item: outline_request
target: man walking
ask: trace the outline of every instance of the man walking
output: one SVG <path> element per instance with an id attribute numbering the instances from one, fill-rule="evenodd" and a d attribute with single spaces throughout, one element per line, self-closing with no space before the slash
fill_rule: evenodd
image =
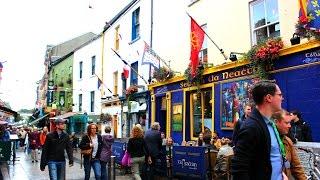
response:
<path id="1" fill-rule="evenodd" d="M 300 112 L 296 110 L 292 111 L 291 112 L 292 116 L 292 120 L 290 132 L 290 136 L 293 142 L 301 141 L 306 142 L 312 142 L 311 128 L 309 126 L 302 118 L 302 116 Z"/>
<path id="2" fill-rule="evenodd" d="M 65 119 L 57 119 L 55 120 L 56 130 L 53 132 L 48 134 L 45 141 L 42 151 L 41 159 L 40 170 L 43 171 L 45 170 L 45 166 L 48 165 L 49 171 L 50 180 L 64 180 L 66 172 L 65 173 L 66 165 L 64 153 L 64 150 L 66 150 L 68 156 L 69 162 L 69 166 L 73 166 L 73 152 L 71 144 L 69 138 L 68 134 L 64 132 L 65 126 Z"/>
<path id="3" fill-rule="evenodd" d="M 249 180 L 257 180 L 255 179 L 264 180 L 281 180 L 287 177 L 282 172 L 283 162 L 279 142 L 280 137 L 273 121 L 270 120 L 271 115 L 275 112 L 281 110 L 281 105 L 283 98 L 280 88 L 273 82 L 264 80 L 257 83 L 253 86 L 252 93 L 253 100 L 256 105 L 249 117 L 244 123 L 239 131 L 238 137 L 235 145 L 234 154 L 231 165 L 231 171 L 234 179 Z"/>
<path id="4" fill-rule="evenodd" d="M 160 125 L 158 122 L 154 122 L 151 126 L 151 129 L 147 130 L 145 134 L 145 138 L 144 138 L 148 148 L 151 158 L 150 173 L 147 173 L 152 177 L 149 177 L 147 178 L 152 180 L 155 178 L 153 177 L 155 165 L 156 159 L 158 159 L 161 150 L 162 144 L 162 142 L 160 129 Z"/>

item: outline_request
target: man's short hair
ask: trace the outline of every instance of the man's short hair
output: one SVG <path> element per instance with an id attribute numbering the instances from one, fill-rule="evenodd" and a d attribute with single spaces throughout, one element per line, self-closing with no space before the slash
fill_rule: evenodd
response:
<path id="1" fill-rule="evenodd" d="M 160 126 L 159 122 L 154 122 L 153 124 L 152 122 L 151 129 L 156 130 L 160 130 Z"/>
<path id="2" fill-rule="evenodd" d="M 263 80 L 258 82 L 253 86 L 252 91 L 252 96 L 255 104 L 257 105 L 261 105 L 264 101 L 264 97 L 269 94 L 272 95 L 274 95 L 276 91 L 276 84 L 274 82 L 276 81 L 267 80 Z"/>

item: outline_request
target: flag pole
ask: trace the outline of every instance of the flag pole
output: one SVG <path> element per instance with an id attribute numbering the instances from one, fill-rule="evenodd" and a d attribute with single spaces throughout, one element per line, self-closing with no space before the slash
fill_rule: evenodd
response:
<path id="1" fill-rule="evenodd" d="M 110 49 L 122 60 L 124 64 L 129 66 L 131 70 L 132 70 L 146 83 L 144 84 L 148 84 L 148 83 L 144 78 L 144 77 L 137 72 L 133 67 L 132 69 L 132 66 L 127 63 L 113 48 Z"/>
<path id="2" fill-rule="evenodd" d="M 202 28 L 201 29 L 211 42 L 213 43 L 223 56 L 226 61 L 228 58 L 225 54 L 223 50 L 223 49 L 220 48 L 212 39 Z M 188 12 L 186 12 L 187 15 L 196 22 Z"/>
<path id="3" fill-rule="evenodd" d="M 114 93 L 105 85 L 105 84 L 102 79 L 100 79 L 98 75 L 94 73 L 94 75 L 98 78 L 98 82 L 100 80 L 102 85 L 112 94 Z"/>

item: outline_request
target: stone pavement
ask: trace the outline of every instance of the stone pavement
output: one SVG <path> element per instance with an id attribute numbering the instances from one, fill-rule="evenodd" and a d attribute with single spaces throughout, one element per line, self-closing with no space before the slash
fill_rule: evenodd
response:
<path id="1" fill-rule="evenodd" d="M 41 171 L 40 168 L 40 162 L 33 163 L 31 162 L 31 158 L 30 156 L 25 154 L 22 150 L 18 150 L 17 153 L 18 161 L 16 161 L 14 165 L 10 162 L 9 166 L 4 163 L 0 164 L 0 169 L 4 180 L 49 180 L 49 177 L 48 168 L 46 167 L 45 171 Z M 68 167 L 67 165 L 66 172 L 66 179 L 69 180 L 83 180 L 84 178 L 84 170 L 80 168 L 80 151 L 76 152 L 74 152 L 74 166 L 72 167 Z M 117 180 L 128 180 L 132 179 L 130 176 L 126 175 L 120 175 L 120 170 L 117 169 L 116 172 L 117 176 L 116 177 Z M 95 179 L 94 176 L 93 170 L 91 170 L 91 178 L 89 179 Z M 40 160 L 40 153 L 38 157 Z"/>

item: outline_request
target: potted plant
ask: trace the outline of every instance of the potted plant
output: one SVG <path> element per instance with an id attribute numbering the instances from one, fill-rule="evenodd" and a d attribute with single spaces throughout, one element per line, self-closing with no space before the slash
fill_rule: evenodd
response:
<path id="1" fill-rule="evenodd" d="M 198 68 L 196 70 L 195 75 L 192 75 L 191 65 L 190 63 L 184 73 L 184 77 L 186 78 L 187 82 L 189 82 L 193 84 L 194 82 L 197 86 L 198 92 L 200 89 L 200 85 L 203 79 L 202 74 L 203 76 L 204 68 L 203 64 L 199 64 Z"/>
<path id="2" fill-rule="evenodd" d="M 133 94 L 137 92 L 138 92 L 138 87 L 135 85 L 133 85 L 129 87 L 126 89 L 126 96 L 128 100 L 130 100 Z"/>
<path id="3" fill-rule="evenodd" d="M 249 60 L 252 67 L 253 67 L 254 71 L 254 75 L 261 79 L 268 79 L 269 75 L 268 70 L 272 68 L 274 60 L 278 59 L 280 50 L 281 49 L 283 48 L 283 43 L 281 39 L 282 38 L 270 38 L 265 41 L 258 44 L 252 47 L 248 52 L 244 54 L 243 58 Z"/>

